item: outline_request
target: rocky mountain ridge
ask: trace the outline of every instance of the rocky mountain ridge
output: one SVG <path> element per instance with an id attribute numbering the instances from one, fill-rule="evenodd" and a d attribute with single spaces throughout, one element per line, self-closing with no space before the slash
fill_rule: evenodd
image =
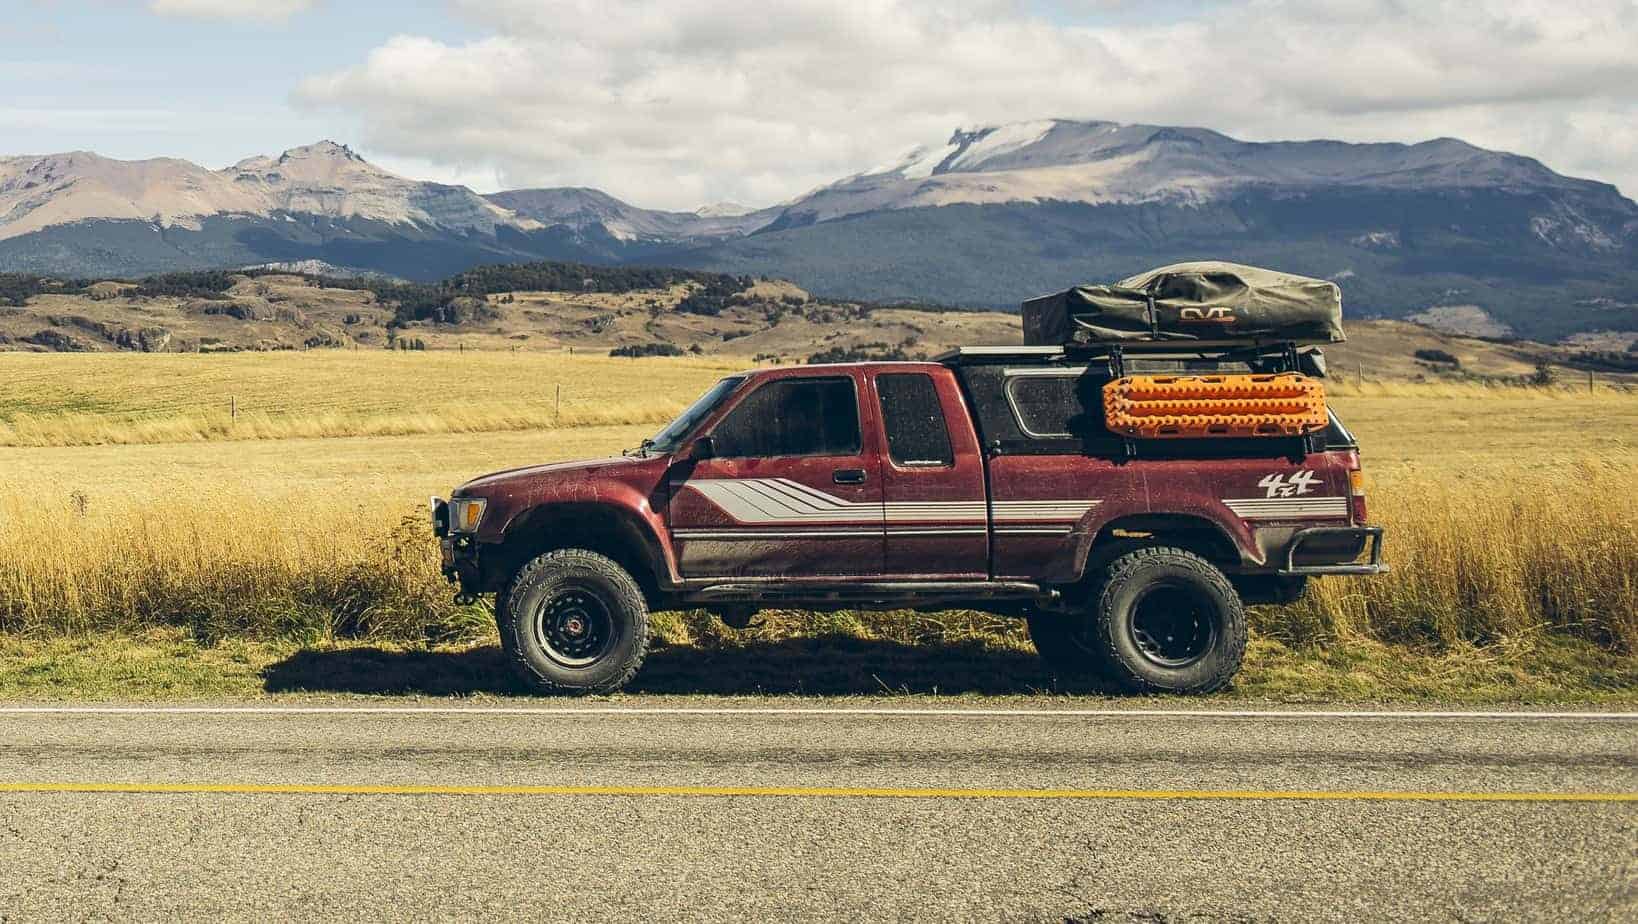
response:
<path id="1" fill-rule="evenodd" d="M 1487 325 L 1542 339 L 1600 330 L 1638 330 L 1638 206 L 1607 184 L 1561 176 L 1536 160 L 1444 138 L 1415 144 L 1351 144 L 1333 141 L 1245 142 L 1209 129 L 1053 119 L 957 130 L 946 140 L 768 208 L 706 207 L 690 212 L 646 209 L 588 188 L 523 189 L 480 195 L 464 187 L 414 181 L 378 168 L 345 146 L 326 141 L 214 171 L 172 158 L 120 163 L 88 153 L 0 158 L 0 269 L 78 277 L 320 261 L 341 270 L 429 280 L 483 264 L 549 259 L 605 264 L 672 265 L 788 279 L 825 296 L 1006 308 L 1033 294 L 1090 280 L 1116 279 L 1161 263 L 1211 257 L 1261 264 L 1340 281 L 1353 315 L 1404 317 L 1455 306 Z"/>

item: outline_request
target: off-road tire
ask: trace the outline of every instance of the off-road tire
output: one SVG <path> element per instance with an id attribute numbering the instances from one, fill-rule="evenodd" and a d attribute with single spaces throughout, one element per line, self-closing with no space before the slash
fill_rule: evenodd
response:
<path id="1" fill-rule="evenodd" d="M 1248 635 L 1243 604 L 1224 573 L 1195 553 L 1169 547 L 1147 547 L 1114 558 L 1099 577 L 1083 609 L 1073 613 L 1034 613 L 1029 616 L 1030 633 L 1038 652 L 1057 676 L 1073 680 L 1099 676 L 1121 689 L 1137 693 L 1204 694 L 1224 688 L 1241 666 Z M 1186 603 L 1195 636 L 1194 648 L 1185 639 L 1182 652 L 1146 651 L 1138 639 L 1149 637 L 1134 628 L 1140 616 L 1139 604 L 1161 589 Z"/>
<path id="2" fill-rule="evenodd" d="M 504 652 L 526 682 L 542 692 L 583 695 L 614 692 L 624 686 L 640 668 L 649 642 L 649 616 L 645 598 L 636 580 L 616 562 L 600 554 L 582 549 L 561 549 L 541 555 L 524 565 L 497 595 L 496 620 Z M 564 636 L 562 626 L 582 619 L 588 628 L 579 638 Z M 582 640 L 589 648 L 569 648 Z"/>

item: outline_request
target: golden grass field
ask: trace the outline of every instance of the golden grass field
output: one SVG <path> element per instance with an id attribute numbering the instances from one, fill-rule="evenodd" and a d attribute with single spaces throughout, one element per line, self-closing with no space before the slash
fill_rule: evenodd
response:
<path id="1" fill-rule="evenodd" d="M 487 614 L 453 606 L 425 526 L 425 499 L 481 472 L 528 463 L 607 454 L 635 444 L 721 374 L 750 364 L 713 358 L 625 360 L 545 354 L 380 353 L 0 357 L 0 695 L 152 695 L 293 688 L 483 692 L 502 682 L 486 676 Z M 1627 392 L 1369 383 L 1336 386 L 1332 403 L 1363 444 L 1373 519 L 1387 526 L 1391 576 L 1325 580 L 1297 607 L 1260 610 L 1241 695 L 1373 698 L 1638 699 L 1638 396 Z M 960 612 L 939 618 L 904 614 L 778 614 L 762 629 L 736 635 L 692 614 L 658 618 L 659 662 L 638 687 L 660 691 L 773 692 L 1020 691 L 1042 682 L 1021 624 Z M 341 659 L 284 688 L 257 678 L 319 650 Z M 241 418 L 229 418 L 224 397 L 237 396 Z"/>
<path id="2" fill-rule="evenodd" d="M 216 440 L 491 432 L 600 424 L 653 424 L 668 421 L 711 382 L 751 361 L 722 358 L 643 360 L 561 354 L 457 352 L 324 351 L 198 355 L 0 353 L 0 446 L 59 446 L 170 443 Z"/>

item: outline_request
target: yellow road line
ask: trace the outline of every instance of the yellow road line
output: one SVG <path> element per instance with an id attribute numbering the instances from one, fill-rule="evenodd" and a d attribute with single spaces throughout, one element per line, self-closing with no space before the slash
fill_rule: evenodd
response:
<path id="1" fill-rule="evenodd" d="M 371 795 L 714 797 L 1090 800 L 1179 800 L 1429 802 L 1561 802 L 1616 803 L 1638 802 L 1638 792 L 1511 792 L 1230 790 L 1021 789 L 957 788 L 693 786 L 408 785 L 92 782 L 0 782 L 0 793 L 237 794 L 308 795 Z"/>

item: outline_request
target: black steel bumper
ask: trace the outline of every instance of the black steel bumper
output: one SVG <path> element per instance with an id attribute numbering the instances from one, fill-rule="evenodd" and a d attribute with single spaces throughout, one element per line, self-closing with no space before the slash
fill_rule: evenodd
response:
<path id="1" fill-rule="evenodd" d="M 1285 550 L 1283 566 L 1275 573 L 1291 576 L 1329 575 L 1373 575 L 1387 572 L 1390 568 L 1382 562 L 1383 527 L 1311 527 L 1298 530 L 1292 537 Z M 1312 545 L 1316 540 L 1322 540 L 1322 544 L 1332 544 L 1357 549 L 1351 560 L 1337 563 L 1314 562 L 1302 564 L 1297 563 L 1305 545 Z M 1362 553 L 1367 557 L 1365 561 L 1358 560 Z"/>
<path id="2" fill-rule="evenodd" d="M 463 595 L 475 594 L 481 583 L 481 574 L 477 544 L 471 536 L 451 535 L 448 502 L 434 496 L 430 501 L 433 534 L 439 540 L 441 559 L 441 571 L 447 580 L 458 585 Z"/>

